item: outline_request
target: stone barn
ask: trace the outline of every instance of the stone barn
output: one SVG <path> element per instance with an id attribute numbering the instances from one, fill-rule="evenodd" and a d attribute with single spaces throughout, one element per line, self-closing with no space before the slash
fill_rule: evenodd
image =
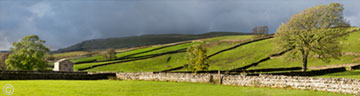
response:
<path id="1" fill-rule="evenodd" d="M 73 66 L 74 64 L 70 61 L 67 59 L 62 59 L 54 63 L 54 67 L 53 71 L 71 71 L 69 72 L 73 71 Z"/>

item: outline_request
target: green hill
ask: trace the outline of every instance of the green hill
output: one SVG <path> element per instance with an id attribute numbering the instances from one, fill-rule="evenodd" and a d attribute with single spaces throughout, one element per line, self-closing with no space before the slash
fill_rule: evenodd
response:
<path id="1" fill-rule="evenodd" d="M 130 48 L 134 47 L 145 46 L 163 44 L 178 42 L 183 41 L 199 39 L 215 37 L 223 36 L 236 35 L 245 35 L 250 33 L 232 32 L 209 32 L 211 33 L 197 34 L 199 35 L 187 34 L 170 34 L 150 35 L 135 36 L 125 37 L 112 38 L 100 39 L 88 40 L 71 46 L 66 48 L 60 49 L 56 52 L 64 52 L 77 51 L 90 50 L 103 49 L 112 48 L 116 49 L 123 48 Z"/>
<path id="2" fill-rule="evenodd" d="M 183 50 L 188 47 L 199 43 L 195 41 L 203 41 L 208 50 L 208 54 L 210 61 L 210 66 L 209 70 L 256 70 L 263 69 L 284 68 L 301 67 L 301 62 L 296 60 L 289 60 L 285 59 L 286 54 L 277 54 L 285 50 L 278 50 L 273 38 L 261 39 L 262 40 L 254 39 L 252 35 L 240 35 L 236 36 L 226 36 L 195 40 L 192 42 L 187 42 L 174 45 L 168 45 L 152 46 L 144 48 L 140 48 L 123 52 L 117 54 L 118 60 L 108 61 L 93 61 L 86 63 L 79 63 L 74 66 L 74 70 L 93 71 L 100 71 L 123 72 L 156 72 L 165 70 L 174 69 L 172 72 L 177 72 L 188 71 L 182 67 L 186 62 L 186 56 L 185 51 L 178 51 Z M 345 64 L 350 64 L 359 63 L 360 50 L 358 49 L 360 46 L 360 31 L 357 31 L 350 33 L 346 40 L 342 41 L 342 46 L 344 46 L 343 55 L 340 59 L 331 59 L 331 62 L 327 63 L 315 58 L 310 58 L 307 66 L 311 67 L 310 70 L 316 70 L 312 68 L 327 66 L 339 66 Z M 73 59 L 71 60 L 76 63 L 80 60 L 86 61 L 92 58 L 100 58 L 102 57 L 93 57 Z M 292 71 L 300 71 L 300 69 L 293 68 Z M 172 52 L 174 53 L 162 54 L 168 52 Z M 273 71 L 276 72 L 284 72 L 282 71 Z"/>
<path id="3" fill-rule="evenodd" d="M 89 70 L 98 71 L 127 71 L 131 72 L 142 71 L 159 71 L 184 65 L 185 61 L 186 61 L 184 52 L 179 52 L 181 53 L 168 54 L 148 59 L 132 61 L 131 62 L 121 62 L 127 60 L 129 59 L 122 60 L 110 61 L 102 62 L 98 62 L 79 64 L 75 65 L 75 70 L 102 64 L 118 62 L 122 63 L 117 63 L 109 65 L 98 67 Z M 227 48 L 232 47 L 242 42 L 244 42 L 252 40 L 252 35 L 242 35 L 238 36 L 228 36 L 211 38 L 202 40 L 202 41 L 206 42 L 206 44 L 208 48 L 208 55 L 210 55 Z M 139 49 L 137 49 L 125 52 L 119 53 L 117 54 L 118 58 L 122 58 L 124 56 L 131 54 L 141 53 L 143 54 L 139 54 L 131 56 L 131 57 L 136 58 L 136 57 L 162 53 L 170 51 L 179 50 L 189 47 L 195 44 L 198 44 L 198 42 L 188 42 L 190 43 L 186 43 L 172 46 L 161 49 L 148 52 L 144 53 L 141 52 L 143 52 L 161 47 L 162 46 L 157 46 Z M 71 60 L 75 63 L 82 61 L 82 62 L 87 61 L 94 60 L 94 58 L 100 58 L 102 57 L 98 57 L 94 56 L 96 57 L 91 57 L 75 59 Z M 120 69 L 117 68 L 122 68 Z"/>

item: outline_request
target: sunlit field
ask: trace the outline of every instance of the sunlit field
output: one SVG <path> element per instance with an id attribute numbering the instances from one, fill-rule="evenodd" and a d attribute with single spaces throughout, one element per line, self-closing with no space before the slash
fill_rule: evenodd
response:
<path id="1" fill-rule="evenodd" d="M 0 85 L 11 84 L 14 86 L 15 90 L 13 95 L 16 96 L 353 96 L 351 95 L 339 94 L 335 93 L 306 90 L 283 89 L 271 88 L 264 88 L 246 87 L 228 86 L 212 84 L 183 83 L 169 82 L 138 81 L 129 81 L 107 80 L 88 81 L 76 80 L 16 80 L 12 81 L 1 81 Z"/>

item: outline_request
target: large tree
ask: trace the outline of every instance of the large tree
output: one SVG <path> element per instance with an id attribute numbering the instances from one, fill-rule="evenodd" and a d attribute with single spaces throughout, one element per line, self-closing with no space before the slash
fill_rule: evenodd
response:
<path id="1" fill-rule="evenodd" d="M 290 53 L 292 57 L 301 56 L 303 65 L 303 71 L 307 71 L 307 64 L 309 55 L 314 55 L 314 57 L 318 57 L 324 61 L 329 62 L 329 58 L 338 58 L 341 54 L 341 47 L 340 43 L 341 39 L 344 39 L 348 32 L 345 31 L 345 28 L 350 27 L 350 25 L 343 17 L 343 11 L 344 9 L 342 4 L 336 3 L 332 3 L 328 5 L 320 5 L 313 7 L 307 9 L 294 15 L 289 19 L 288 19 L 287 23 L 283 23 L 279 26 L 275 35 L 279 44 L 281 48 L 285 49 L 294 48 Z"/>
<path id="2" fill-rule="evenodd" d="M 45 41 L 38 39 L 40 38 L 36 35 L 28 35 L 30 36 L 26 36 L 19 42 L 14 42 L 12 48 L 10 48 L 11 53 L 6 61 L 7 68 L 11 70 L 45 70 L 47 66 L 48 62 L 46 60 L 47 53 L 50 51 L 46 46 L 44 46 Z"/>
<path id="3" fill-rule="evenodd" d="M 192 71 L 193 72 L 197 73 L 197 71 L 202 71 L 207 70 L 209 66 L 209 62 L 208 58 L 206 54 L 207 54 L 207 51 L 205 47 L 200 45 L 196 45 L 192 46 L 188 48 L 187 49 L 187 56 L 188 62 L 185 66 L 186 69 L 187 67 L 187 69 Z"/>

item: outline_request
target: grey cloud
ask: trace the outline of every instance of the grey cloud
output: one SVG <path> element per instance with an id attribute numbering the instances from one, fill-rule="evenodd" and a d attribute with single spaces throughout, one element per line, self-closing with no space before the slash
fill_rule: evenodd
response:
<path id="1" fill-rule="evenodd" d="M 8 49 L 10 46 L 11 45 L 9 41 L 8 42 L 8 38 L 4 36 L 1 32 L 0 30 L 0 50 L 3 49 Z"/>
<path id="2" fill-rule="evenodd" d="M 299 1 L 289 0 L 120 0 L 59 0 L 55 1 L 25 0 L 21 1 L 3 0 L 0 3 L 0 37 L 6 37 L 6 39 L 0 39 L 0 50 L 7 49 L 11 43 L 20 39 L 25 35 L 36 34 L 47 41 L 47 45 L 54 49 L 62 48 L 84 40 L 99 38 L 116 37 L 147 34 L 182 33 L 202 33 L 212 31 L 223 31 L 250 32 L 254 26 L 265 25 L 269 26 L 271 33 L 275 32 L 279 24 L 283 22 L 292 15 L 306 8 L 320 4 L 327 4 L 331 2 L 339 2 L 344 4 L 345 9 L 344 14 L 345 18 L 351 20 L 351 25 L 360 26 L 359 17 L 360 13 L 356 10 L 360 8 L 358 5 L 360 2 L 355 0 L 340 1 L 324 0 L 303 0 Z"/>

